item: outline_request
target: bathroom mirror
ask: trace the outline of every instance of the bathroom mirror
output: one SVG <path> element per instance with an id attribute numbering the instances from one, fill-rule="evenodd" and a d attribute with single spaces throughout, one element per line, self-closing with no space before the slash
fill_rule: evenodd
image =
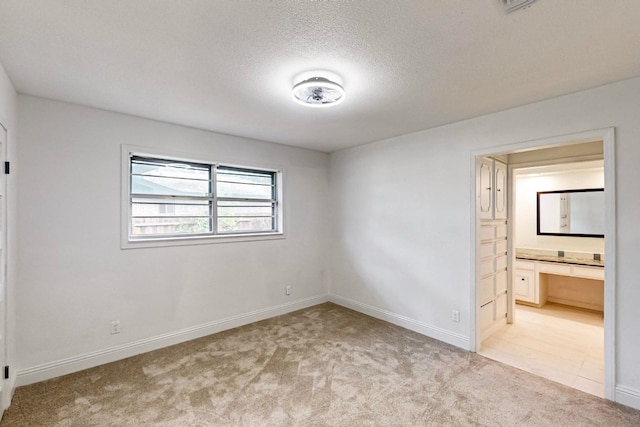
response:
<path id="1" fill-rule="evenodd" d="M 586 237 L 604 237 L 605 211 L 604 188 L 595 188 L 593 189 L 569 190 L 557 191 L 537 192 L 537 235 L 543 235 Z"/>

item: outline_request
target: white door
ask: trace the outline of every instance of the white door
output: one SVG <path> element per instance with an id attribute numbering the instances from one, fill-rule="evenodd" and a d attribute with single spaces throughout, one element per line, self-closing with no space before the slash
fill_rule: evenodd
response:
<path id="1" fill-rule="evenodd" d="M 493 205 L 494 201 L 493 180 L 493 160 L 484 158 L 477 160 L 477 178 L 479 187 L 478 189 L 479 193 L 478 210 L 480 219 L 493 219 Z"/>
<path id="2" fill-rule="evenodd" d="M 6 233 L 7 227 L 6 215 L 7 213 L 6 190 L 6 177 L 4 168 L 6 156 L 6 144 L 7 138 L 5 129 L 0 123 L 0 418 L 9 399 L 7 380 L 4 379 L 6 360 L 6 278 L 7 253 L 6 255 L 7 241 Z"/>
<path id="3" fill-rule="evenodd" d="M 507 165 L 496 161 L 494 165 L 494 187 L 495 191 L 494 200 L 494 206 L 495 210 L 494 217 L 496 219 L 507 219 Z"/>

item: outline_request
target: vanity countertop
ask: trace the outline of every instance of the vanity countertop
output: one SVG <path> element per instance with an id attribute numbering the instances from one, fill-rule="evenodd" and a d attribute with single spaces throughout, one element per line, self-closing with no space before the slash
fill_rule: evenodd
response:
<path id="1" fill-rule="evenodd" d="M 550 255 L 546 255 L 525 253 L 518 252 L 516 255 L 516 259 L 529 260 L 551 262 L 571 264 L 590 266 L 600 267 L 604 267 L 604 261 L 585 258 L 578 258 L 562 257 Z"/>

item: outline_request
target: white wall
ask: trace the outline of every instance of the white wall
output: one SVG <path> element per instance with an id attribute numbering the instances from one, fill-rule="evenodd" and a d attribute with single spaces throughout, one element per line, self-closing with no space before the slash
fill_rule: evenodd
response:
<path id="1" fill-rule="evenodd" d="M 15 311 L 16 301 L 15 297 L 17 278 L 17 187 L 16 171 L 18 170 L 17 157 L 17 97 L 16 92 L 4 69 L 0 63 L 0 122 L 8 128 L 7 137 L 7 158 L 11 163 L 12 174 L 7 177 L 7 201 L 8 205 L 7 220 L 7 281 L 6 285 L 7 293 L 6 341 L 7 355 L 7 362 L 10 366 L 15 367 Z M 12 390 L 15 379 L 15 369 L 10 369 L 10 385 L 8 389 Z M 6 406 L 9 402 L 2 402 Z"/>
<path id="2" fill-rule="evenodd" d="M 515 183 L 515 248 L 543 249 L 555 251 L 559 250 L 592 253 L 604 253 L 604 238 L 596 238 L 537 235 L 537 191 L 553 191 L 571 189 L 604 188 L 604 173 L 602 169 L 596 171 L 592 167 L 594 162 L 587 162 L 586 170 L 572 169 L 561 172 L 549 173 L 537 176 L 529 174 L 516 176 Z M 525 171 L 532 171 L 530 168 Z"/>
<path id="3" fill-rule="evenodd" d="M 132 350 L 126 346 L 156 337 L 209 325 L 196 333 L 202 335 L 221 329 L 326 300 L 326 260 L 328 221 L 326 214 L 328 195 L 327 154 L 188 128 L 34 97 L 20 95 L 18 99 L 20 134 L 19 156 L 21 164 L 19 191 L 20 218 L 18 222 L 20 287 L 17 291 L 17 321 L 18 383 L 27 383 L 121 357 L 136 351 L 148 350 L 149 346 L 139 345 Z M 120 245 L 120 144 L 138 145 L 202 155 L 249 166 L 278 165 L 284 169 L 284 191 L 286 239 L 276 240 L 121 250 Z M 121 320 L 122 334 L 110 335 L 110 321 Z M 292 296 L 285 296 L 285 284 L 294 287 Z M 155 346 L 165 345 L 170 341 L 164 340 Z M 184 334 L 182 340 L 194 335 Z"/>
<path id="4" fill-rule="evenodd" d="M 502 145 L 610 127 L 616 128 L 617 265 L 616 356 L 618 393 L 625 391 L 628 404 L 640 405 L 640 341 L 636 332 L 640 326 L 640 284 L 637 278 L 637 257 L 640 252 L 640 201 L 637 187 L 640 180 L 640 121 L 637 114 L 640 101 L 640 79 L 634 79 L 380 142 L 332 153 L 330 164 L 330 184 L 333 210 L 331 279 L 331 298 L 408 323 L 413 323 L 426 331 L 434 331 L 445 337 L 450 333 L 451 342 L 459 343 L 458 335 L 470 343 L 471 239 L 471 156 L 474 151 L 495 148 L 498 153 Z M 461 309 L 461 323 L 451 322 L 451 309 Z"/>

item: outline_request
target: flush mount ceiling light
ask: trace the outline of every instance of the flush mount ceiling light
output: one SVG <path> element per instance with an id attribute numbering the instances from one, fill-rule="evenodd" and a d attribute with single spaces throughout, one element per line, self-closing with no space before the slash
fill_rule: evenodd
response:
<path id="1" fill-rule="evenodd" d="M 344 100 L 344 90 L 341 85 L 323 77 L 312 77 L 295 84 L 292 89 L 292 96 L 295 101 L 302 105 L 313 107 L 324 107 L 336 105 Z"/>

